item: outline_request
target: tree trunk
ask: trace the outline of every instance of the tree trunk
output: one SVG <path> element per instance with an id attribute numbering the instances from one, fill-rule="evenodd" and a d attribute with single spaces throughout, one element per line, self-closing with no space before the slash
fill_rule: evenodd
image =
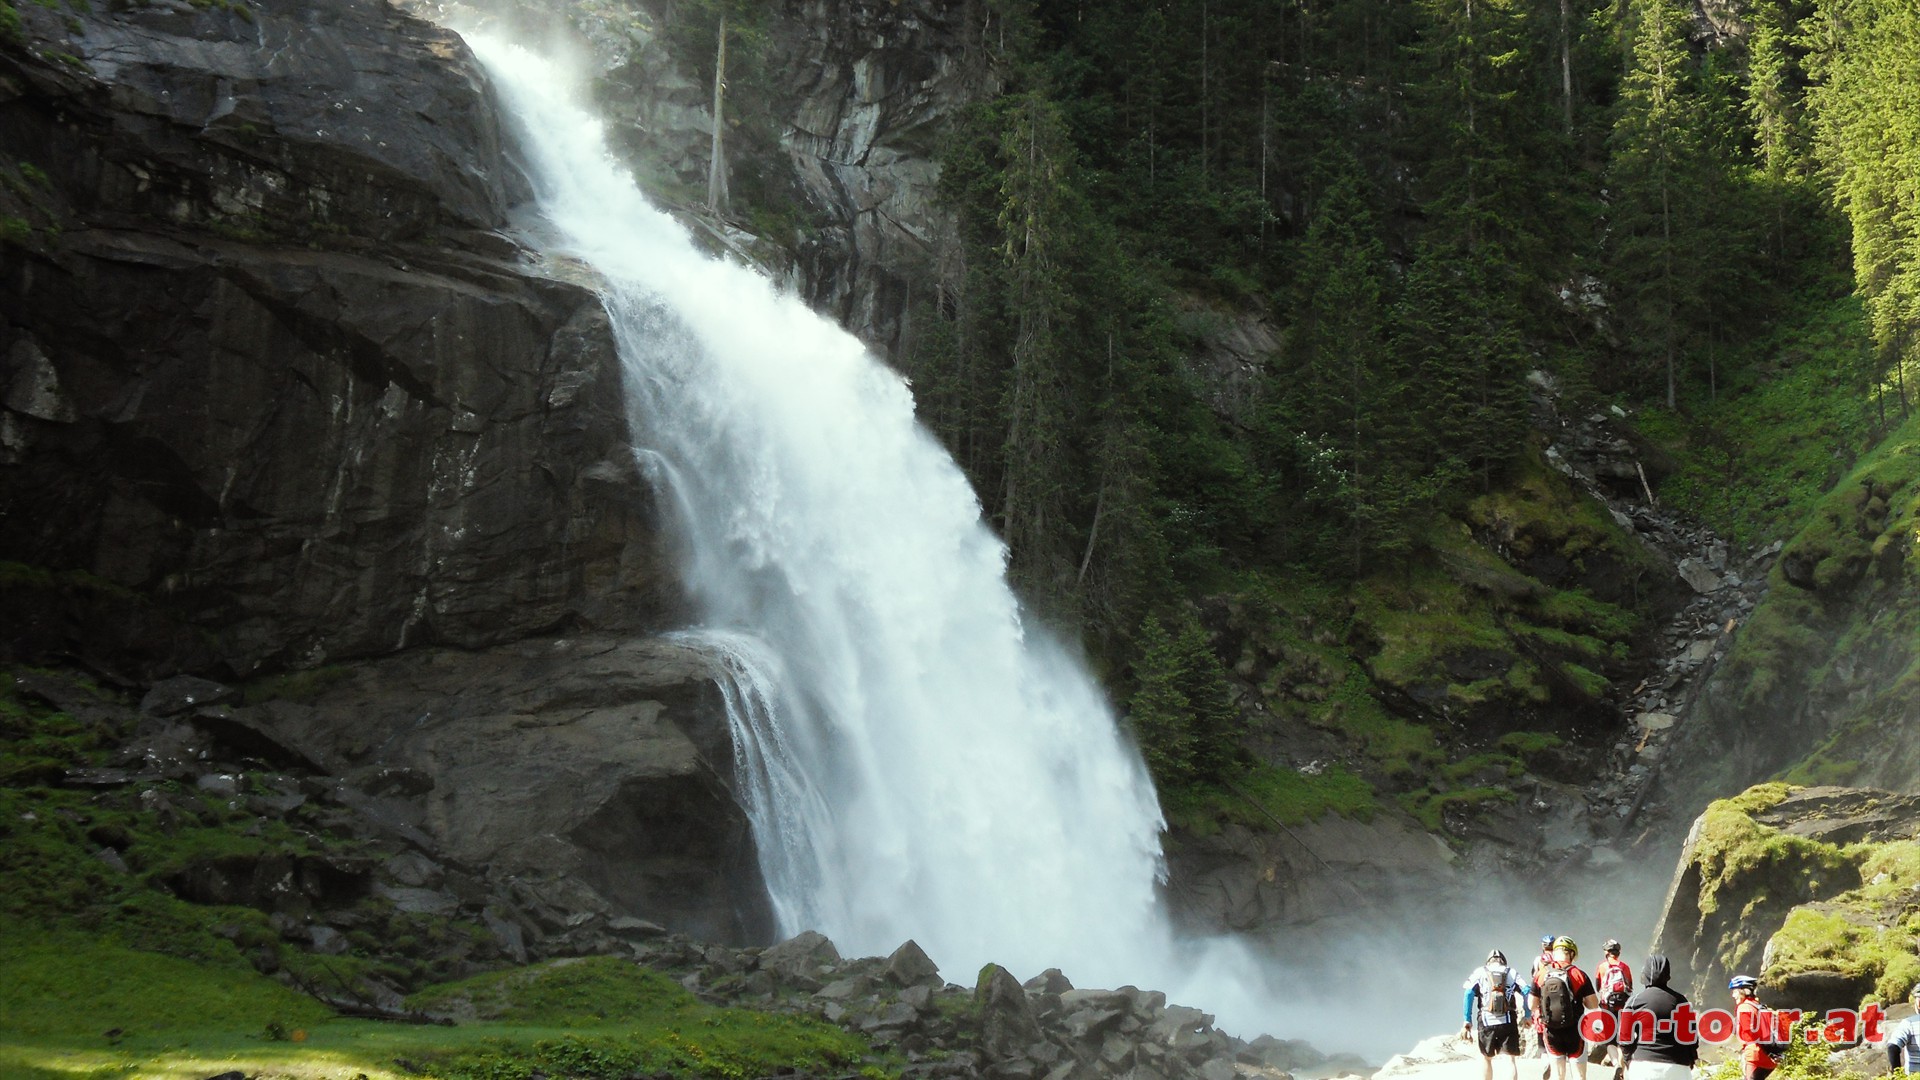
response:
<path id="1" fill-rule="evenodd" d="M 1561 38 L 1561 59 L 1564 121 L 1566 132 L 1570 138 L 1573 134 L 1573 116 L 1571 62 L 1571 23 L 1570 0 L 1560 0 Z"/>
<path id="2" fill-rule="evenodd" d="M 727 18 L 723 10 L 719 23 L 712 105 L 713 121 L 707 196 L 707 208 L 710 213 L 723 213 L 727 210 L 728 197 L 723 146 L 724 118 L 723 114 L 725 83 L 727 37 Z"/>

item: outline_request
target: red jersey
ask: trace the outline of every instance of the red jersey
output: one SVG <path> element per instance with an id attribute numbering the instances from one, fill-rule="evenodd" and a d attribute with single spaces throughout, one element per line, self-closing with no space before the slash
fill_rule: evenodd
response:
<path id="1" fill-rule="evenodd" d="M 1772 1014 L 1761 1007 L 1757 1000 L 1749 998 L 1740 1002 L 1736 1010 L 1736 1033 L 1752 1032 L 1759 1033 L 1763 1040 L 1772 1041 Z M 1746 1041 L 1743 1034 L 1742 1061 L 1751 1068 L 1776 1068 L 1779 1062 L 1763 1051 L 1757 1042 Z"/>

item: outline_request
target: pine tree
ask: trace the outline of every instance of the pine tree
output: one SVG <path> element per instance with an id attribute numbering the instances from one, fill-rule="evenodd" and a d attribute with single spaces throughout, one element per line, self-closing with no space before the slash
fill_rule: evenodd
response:
<path id="1" fill-rule="evenodd" d="M 1163 790 L 1184 785 L 1193 780 L 1195 757 L 1192 704 L 1181 688 L 1183 665 L 1178 644 L 1157 618 L 1150 615 L 1141 623 L 1132 673 L 1136 689 L 1128 703 L 1127 718 L 1155 783 Z"/>
<path id="2" fill-rule="evenodd" d="M 1294 267 L 1296 284 L 1287 304 L 1295 319 L 1287 366 L 1275 396 L 1285 414 L 1278 422 L 1292 425 L 1301 439 L 1330 453 L 1332 469 L 1318 470 L 1325 484 L 1312 497 L 1345 520 L 1343 545 L 1351 571 L 1359 573 L 1370 553 L 1403 547 L 1400 525 L 1404 518 L 1406 476 L 1390 452 L 1405 417 L 1393 406 L 1403 387 L 1385 344 L 1384 248 L 1376 232 L 1359 163 L 1350 154 L 1335 149 L 1325 165 L 1326 182 Z"/>
<path id="3" fill-rule="evenodd" d="M 1065 249 L 1071 237 L 1068 179 L 1072 151 L 1057 106 L 1038 93 L 1027 93 L 1008 102 L 1001 144 L 1001 256 L 1005 266 L 1012 331 L 1011 376 L 1007 395 L 1001 522 L 1017 576 L 1041 594 L 1059 601 L 1071 592 L 1067 485 L 1072 479 L 1070 454 L 1073 402 L 1060 336 L 1070 298 L 1065 285 Z"/>
<path id="4" fill-rule="evenodd" d="M 1815 82 L 1808 94 L 1822 166 L 1832 183 L 1834 200 L 1851 222 L 1855 274 L 1873 332 L 1882 380 L 1891 383 L 1905 411 L 1909 400 L 1905 368 L 1920 350 L 1920 9 L 1906 0 L 1819 0 L 1808 63 Z"/>
<path id="5" fill-rule="evenodd" d="M 1212 648 L 1207 632 L 1191 611 L 1183 611 L 1173 646 L 1178 659 L 1177 686 L 1189 704 L 1193 770 L 1194 777 L 1202 782 L 1224 779 L 1242 754 L 1238 743 L 1246 726 L 1235 704 L 1222 662 Z"/>
<path id="6" fill-rule="evenodd" d="M 1691 62 L 1687 42 L 1688 16 L 1677 0 L 1634 0 L 1630 13 L 1632 66 L 1622 88 L 1618 117 L 1614 125 L 1609 180 L 1612 203 L 1610 230 L 1612 275 L 1634 350 L 1654 358 L 1664 373 L 1665 399 L 1669 410 L 1677 406 L 1679 371 L 1694 300 L 1703 284 L 1695 258 L 1705 240 L 1697 235 L 1698 207 L 1695 197 L 1702 177 L 1703 131 L 1689 83 Z"/>

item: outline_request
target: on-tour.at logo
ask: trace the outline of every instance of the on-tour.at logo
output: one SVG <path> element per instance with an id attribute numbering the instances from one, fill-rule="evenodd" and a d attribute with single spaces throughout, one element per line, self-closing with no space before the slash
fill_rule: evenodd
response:
<path id="1" fill-rule="evenodd" d="M 1794 1027 L 1811 1015 L 1816 1020 L 1799 1034 L 1807 1043 L 1842 1044 L 1885 1042 L 1885 1012 L 1879 1004 L 1869 1004 L 1859 1010 L 1835 1009 L 1821 1015 L 1793 1009 L 1747 1012 L 1738 1016 L 1724 1008 L 1696 1010 L 1688 1003 L 1680 1003 L 1669 1018 L 1661 1018 L 1649 1010 L 1622 1009 L 1618 1014 L 1601 1009 L 1584 1013 L 1579 1030 L 1588 1042 L 1611 1042 L 1617 1034 L 1622 1044 L 1650 1043 L 1669 1036 L 1679 1043 L 1721 1043 L 1737 1036 L 1743 1042 L 1782 1043 L 1792 1040 Z"/>

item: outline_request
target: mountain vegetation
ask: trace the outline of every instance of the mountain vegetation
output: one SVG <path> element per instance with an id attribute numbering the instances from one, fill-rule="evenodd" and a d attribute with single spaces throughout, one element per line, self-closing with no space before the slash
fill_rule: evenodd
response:
<path id="1" fill-rule="evenodd" d="M 989 37 L 1006 72 L 1005 93 L 977 107 L 943 153 L 943 194 L 961 225 L 965 278 L 930 303 L 906 363 L 925 419 L 967 470 L 1011 549 L 1012 571 L 1040 609 L 1083 634 L 1117 686 L 1163 788 L 1210 784 L 1266 763 L 1245 753 L 1248 710 L 1220 703 L 1274 676 L 1318 666 L 1324 701 L 1256 704 L 1255 717 L 1298 717 L 1338 733 L 1374 782 L 1421 807 L 1456 790 L 1439 777 L 1492 746 L 1472 744 L 1605 699 L 1609 669 L 1654 609 L 1639 590 L 1597 580 L 1619 572 L 1489 586 L 1518 562 L 1500 534 L 1516 503 L 1534 500 L 1533 525 L 1581 518 L 1580 499 L 1545 468 L 1529 424 L 1542 386 L 1556 386 L 1576 410 L 1616 406 L 1676 458 L 1661 494 L 1743 543 L 1784 536 L 1855 458 L 1907 416 L 1919 301 L 1920 14 L 1889 0 L 1756 0 L 1734 16 L 1683 0 L 1367 0 L 1283 7 L 1240 0 L 1032 4 L 992 3 Z M 1211 399 L 1203 359 L 1228 327 L 1267 325 L 1280 341 L 1243 404 Z M 1582 567 L 1633 565 L 1635 547 L 1605 520 L 1531 542 Z M 1409 705 L 1453 644 L 1473 638 L 1514 658 L 1482 679 L 1441 675 L 1442 701 Z M 1473 738 L 1449 731 L 1445 718 L 1478 709 Z M 1410 611 L 1432 616 L 1420 633 L 1395 629 Z M 1201 622 L 1214 647 L 1190 647 Z"/>

